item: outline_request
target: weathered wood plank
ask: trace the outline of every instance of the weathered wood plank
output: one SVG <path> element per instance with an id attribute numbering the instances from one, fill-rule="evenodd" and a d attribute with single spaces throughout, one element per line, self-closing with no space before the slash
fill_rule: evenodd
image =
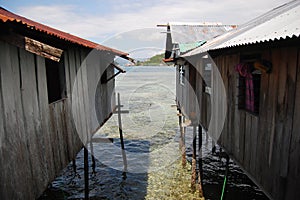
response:
<path id="1" fill-rule="evenodd" d="M 258 163 L 256 163 L 257 152 L 260 153 L 257 151 L 257 147 L 258 129 L 258 124 L 259 120 L 257 116 L 251 116 L 252 119 L 251 120 L 252 125 L 251 130 L 250 146 L 251 152 L 250 157 L 250 161 L 249 168 L 250 168 L 249 172 L 250 174 L 254 175 L 258 172 L 256 172 L 256 167 Z"/>
<path id="2" fill-rule="evenodd" d="M 43 163 L 45 163 L 44 170 L 46 170 L 44 180 L 48 180 L 55 176 L 54 171 L 54 158 L 52 152 L 52 145 L 50 137 L 51 137 L 51 133 L 49 121 L 50 121 L 49 110 L 48 102 L 47 83 L 46 71 L 45 60 L 43 57 L 37 56 L 36 57 L 37 70 L 38 88 L 38 96 L 40 115 L 41 119 L 42 135 L 40 138 L 43 142 L 44 155 L 43 156 Z"/>
<path id="3" fill-rule="evenodd" d="M 274 180 L 274 173 L 276 173 L 274 170 L 274 166 L 275 164 L 273 159 L 271 159 L 275 156 L 274 153 L 275 125 L 275 121 L 277 101 L 278 88 L 279 66 L 281 54 L 280 49 L 271 49 L 272 53 L 271 58 L 273 64 L 272 73 L 270 73 L 269 80 L 267 107 L 267 116 L 266 121 L 267 126 L 265 134 L 266 135 L 265 148 L 263 152 L 267 155 L 268 163 L 263 172 L 264 174 L 264 179 L 263 179 L 265 187 L 266 190 L 271 193 L 271 191 L 275 189 L 273 184 L 269 184 Z"/>
<path id="4" fill-rule="evenodd" d="M 74 134 L 72 127 L 73 126 L 72 121 L 71 105 L 71 83 L 70 70 L 70 66 L 68 54 L 68 51 L 64 51 L 63 57 L 64 59 L 64 63 L 66 86 L 66 97 L 65 110 L 66 110 L 64 114 L 66 119 L 66 130 L 67 128 L 66 137 L 67 138 L 66 143 L 68 151 L 68 160 L 73 159 L 75 155 L 74 148 L 72 148 L 73 146 L 73 136 L 74 138 L 76 133 Z"/>
<path id="5" fill-rule="evenodd" d="M 267 108 L 269 81 L 269 76 L 271 75 L 264 73 L 263 72 L 261 76 L 260 99 L 259 121 L 259 123 L 257 145 L 257 152 L 259 152 L 257 155 L 256 163 L 260 163 L 261 164 L 256 166 L 256 171 L 258 172 L 257 177 L 257 181 L 263 185 L 262 181 L 264 178 L 263 176 L 264 170 L 268 165 L 268 156 L 265 149 L 266 149 L 266 143 L 267 137 L 266 130 L 268 125 L 266 119 L 267 119 L 268 107 Z M 262 59 L 269 60 L 270 62 L 271 58 L 271 51 L 269 50 L 265 50 L 267 51 L 262 52 Z"/>
<path id="6" fill-rule="evenodd" d="M 232 72 L 231 70 L 232 82 L 232 86 L 231 88 L 233 92 L 232 95 L 233 95 L 232 98 L 232 112 L 234 112 L 233 122 L 232 126 L 232 130 L 234 134 L 234 142 L 235 140 L 234 147 L 234 151 L 236 155 L 237 158 L 235 158 L 241 162 L 240 157 L 239 159 L 241 149 L 240 140 L 240 113 L 238 109 L 238 79 L 239 75 L 238 72 L 236 72 L 235 68 L 236 64 L 240 63 L 240 54 L 237 54 L 235 58 L 235 64 L 231 66 Z"/>
<path id="7" fill-rule="evenodd" d="M 1 177 L 5 177 L 5 182 L 1 183 L 3 191 L 0 194 L 6 195 L 14 195 L 12 196 L 1 196 L 5 199 L 17 198 L 21 198 L 23 193 L 24 193 L 28 190 L 33 189 L 25 182 L 31 178 L 29 164 L 27 155 L 22 154 L 27 147 L 23 132 L 24 126 L 22 118 L 22 114 L 20 92 L 20 82 L 19 65 L 19 60 L 14 57 L 18 55 L 17 48 L 5 43 L 0 42 L 0 47 L 1 51 L 0 58 L 1 61 L 0 66 L 0 76 L 1 84 L 0 82 L 1 98 L 1 108 L 3 115 L 0 123 L 2 128 L 0 132 L 1 136 L 0 146 L 1 148 L 0 152 L 2 152 L 1 159 L 2 159 L 0 167 L 1 173 Z M 17 177 L 24 177 L 24 179 L 20 179 Z M 18 164 L 22 162 L 22 167 Z M 28 198 L 32 197 L 29 193 Z M 15 168 L 19 170 L 10 170 Z"/>
<path id="8" fill-rule="evenodd" d="M 76 67 L 77 71 L 76 75 L 77 91 L 77 95 L 76 97 L 78 102 L 77 105 L 78 113 L 76 117 L 77 117 L 79 128 L 78 133 L 80 137 L 84 144 L 86 144 L 88 139 L 86 130 L 87 130 L 85 119 L 86 119 L 86 115 L 84 107 L 84 101 L 83 82 L 81 66 L 82 61 L 81 60 L 81 54 L 80 49 L 76 49 L 75 52 Z"/>
<path id="9" fill-rule="evenodd" d="M 54 171 L 53 169 L 55 175 L 57 175 L 60 169 L 59 168 L 60 155 L 59 152 L 59 147 L 57 146 L 58 142 L 57 134 L 58 130 L 56 124 L 56 118 L 55 107 L 54 109 L 55 104 L 50 104 L 49 107 L 50 125 L 50 138 L 51 144 L 57 144 L 51 146 L 51 150 L 53 155 Z"/>
<path id="10" fill-rule="evenodd" d="M 97 87 L 99 86 L 100 82 L 100 62 L 101 58 L 99 52 L 95 51 L 91 51 L 88 55 L 86 59 L 87 72 L 88 80 L 87 78 L 88 84 L 88 92 L 89 102 L 90 122 L 90 127 L 95 130 L 99 126 L 98 117 L 100 115 L 99 110 L 102 110 L 98 107 L 100 107 L 99 99 L 97 96 Z"/>
<path id="11" fill-rule="evenodd" d="M 239 143 L 240 148 L 239 157 L 238 155 L 239 160 L 237 160 L 241 163 L 244 163 L 245 144 L 246 140 L 245 138 L 246 138 L 245 136 L 246 132 L 246 113 L 244 112 L 240 112 L 240 119 L 239 134 L 240 132 Z"/>
<path id="12" fill-rule="evenodd" d="M 55 60 L 53 61 L 59 62 L 63 51 L 62 50 L 51 46 L 38 41 L 27 37 L 25 37 L 25 49 L 30 52 L 40 56 L 44 57 L 48 59 Z"/>
<path id="13" fill-rule="evenodd" d="M 34 55 L 20 48 L 20 64 L 22 80 L 22 92 L 23 108 L 25 124 L 27 144 L 28 151 L 30 158 L 29 157 L 30 162 L 30 166 L 32 175 L 31 181 L 33 182 L 32 187 L 33 185 L 33 193 L 35 196 L 39 194 L 39 181 L 34 177 L 38 177 L 41 173 L 41 162 L 39 158 L 39 150 L 37 142 L 39 138 L 37 136 L 37 132 L 40 131 L 40 127 L 39 110 L 38 106 L 36 78 L 35 67 Z"/>
<path id="14" fill-rule="evenodd" d="M 286 106 L 284 110 L 283 111 L 285 115 L 285 122 L 283 136 L 282 134 L 283 141 L 281 141 L 283 145 L 282 146 L 281 156 L 279 156 L 285 160 L 281 160 L 280 165 L 280 176 L 285 177 L 287 176 L 288 172 L 288 161 L 290 145 L 291 140 L 292 130 L 293 121 L 298 122 L 293 119 L 294 118 L 293 114 L 295 113 L 293 112 L 298 112 L 298 110 L 295 110 L 295 103 L 297 104 L 300 102 L 295 100 L 296 90 L 296 82 L 297 68 L 299 68 L 299 66 L 297 66 L 297 60 L 299 63 L 299 60 L 297 48 L 291 48 L 287 49 L 283 49 L 282 51 L 287 54 L 287 67 L 286 88 L 285 97 L 283 102 L 284 102 Z"/>
<path id="15" fill-rule="evenodd" d="M 239 55 L 231 55 L 229 58 L 227 74 L 226 76 L 228 79 L 228 87 L 227 91 L 228 99 L 227 105 L 228 103 L 228 108 L 227 113 L 231 113 L 228 116 L 228 132 L 230 139 L 230 143 L 229 143 L 231 147 L 230 152 L 231 154 L 235 153 L 237 156 L 239 151 L 238 146 L 238 137 L 239 133 L 235 123 L 236 117 L 237 111 L 236 113 L 237 104 L 236 100 L 237 96 L 237 81 L 236 77 L 237 73 L 235 70 L 235 66 L 239 63 Z"/>
<path id="16" fill-rule="evenodd" d="M 93 132 L 95 131 L 91 129 L 90 124 L 91 124 L 90 115 L 91 112 L 89 110 L 90 108 L 89 103 L 89 86 L 88 81 L 89 77 L 88 76 L 86 59 L 88 52 L 86 52 L 83 48 L 80 52 L 81 60 L 81 71 L 80 69 L 82 76 L 82 90 L 83 106 L 85 117 L 83 122 L 85 125 L 85 131 L 87 136 L 87 140 L 90 141 L 92 136 L 91 135 L 92 131 Z M 108 104 L 104 104 L 102 105 L 106 105 Z M 93 67 L 95 67 L 94 65 Z"/>
<path id="17" fill-rule="evenodd" d="M 252 133 L 252 117 L 250 113 L 245 112 L 245 117 L 246 115 L 245 122 L 245 138 L 244 155 L 244 160 L 243 164 L 246 170 L 250 172 L 250 159 L 252 151 L 251 141 Z"/>
<path id="18" fill-rule="evenodd" d="M 300 118 L 300 103 L 299 105 L 300 99 L 300 61 L 299 63 L 300 55 L 300 51 L 298 47 L 297 51 L 298 57 L 296 67 L 297 65 L 297 72 L 295 98 L 295 104 L 293 118 L 292 133 L 289 152 L 288 178 L 286 188 L 285 199 L 297 199 L 300 195 L 300 190 L 297 188 L 300 184 L 300 151 L 300 145 L 299 147 L 300 139 L 300 122 L 299 124 Z M 294 162 L 297 161 L 299 162 Z"/>
<path id="19" fill-rule="evenodd" d="M 73 95 L 76 96 L 77 91 L 74 91 L 76 75 L 77 68 L 76 70 L 75 50 L 73 49 L 68 49 L 66 56 L 69 62 L 69 72 L 70 76 L 69 81 L 70 92 L 69 97 L 70 100 L 69 105 L 70 113 L 69 113 L 71 121 L 72 135 L 72 142 L 73 146 L 78 146 L 78 143 L 82 141 L 79 138 L 78 131 L 75 125 L 75 123 L 77 119 L 73 117 L 79 116 L 78 115 L 78 112 L 75 105 L 76 105 L 76 98 L 73 103 Z M 77 154 L 75 153 L 77 152 L 73 152 L 73 155 Z"/>
<path id="20" fill-rule="evenodd" d="M 116 104 L 116 96 L 114 91 L 115 85 L 115 81 L 110 81 L 108 84 L 108 93 L 107 100 L 108 114 L 112 112 L 113 112 L 113 108 L 115 108 Z M 111 64 L 110 67 L 108 69 L 108 75 L 109 77 L 113 75 L 114 73 L 114 68 Z"/>

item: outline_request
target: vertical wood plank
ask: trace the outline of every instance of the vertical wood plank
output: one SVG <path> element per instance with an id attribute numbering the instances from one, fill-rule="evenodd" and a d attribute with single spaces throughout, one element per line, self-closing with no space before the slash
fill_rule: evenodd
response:
<path id="1" fill-rule="evenodd" d="M 295 100 L 295 104 L 293 117 L 292 132 L 289 153 L 288 178 L 286 188 L 285 199 L 297 199 L 300 195 L 300 190 L 297 188 L 300 184 L 300 146 L 299 147 L 300 139 L 300 122 L 299 124 L 300 118 L 300 103 L 299 105 L 300 99 L 300 60 L 299 62 L 300 56 L 300 51 L 298 47 L 297 49 L 297 64 L 296 62 L 297 70 L 296 79 Z"/>
<path id="2" fill-rule="evenodd" d="M 64 57 L 65 74 L 66 82 L 66 86 L 67 98 L 65 104 L 65 113 L 64 113 L 66 120 L 66 128 L 67 130 L 66 135 L 67 141 L 66 141 L 68 152 L 68 160 L 74 158 L 75 154 L 75 144 L 73 147 L 73 137 L 77 136 L 76 135 L 76 132 L 75 135 L 72 126 L 74 125 L 72 124 L 71 97 L 71 85 L 70 68 L 69 57 L 69 53 L 68 51 L 64 51 L 63 55 Z"/>
<path id="3" fill-rule="evenodd" d="M 30 180 L 29 156 L 26 153 L 27 146 L 24 132 L 23 116 L 21 104 L 20 91 L 20 80 L 18 52 L 17 48 L 6 43 L 0 42 L 0 47 L 1 51 L 0 58 L 1 61 L 0 66 L 0 75 L 1 105 L 0 105 L 3 115 L 1 118 L 0 127 L 2 127 L 0 133 L 0 142 L 1 164 L 1 177 L 4 177 L 5 182 L 1 187 L 3 190 L 3 195 L 14 195 L 4 197 L 1 195 L 4 199 L 19 198 L 26 196 L 21 194 L 31 189 L 31 185 L 26 184 L 26 181 Z M 28 194 L 27 197 L 29 198 L 33 197 L 32 194 Z M 23 162 L 22 166 L 18 165 L 19 162 Z M 24 179 L 18 179 L 18 177 L 24 177 Z M 16 170 L 10 170 L 12 169 L 18 169 Z"/>
<path id="4" fill-rule="evenodd" d="M 240 134 L 239 141 L 240 150 L 239 155 L 239 159 L 240 163 L 244 163 L 244 159 L 245 145 L 245 140 L 246 124 L 246 113 L 244 112 L 240 112 L 240 123 L 239 130 Z"/>
<path id="5" fill-rule="evenodd" d="M 37 91 L 35 67 L 34 55 L 20 48 L 20 64 L 22 80 L 22 92 L 23 108 L 25 124 L 27 144 L 29 155 L 30 165 L 32 177 L 31 179 L 33 183 L 33 192 L 35 196 L 38 194 L 39 182 L 35 179 L 41 172 L 41 162 L 39 158 L 39 149 L 37 144 L 39 139 L 37 134 L 40 130 L 40 124 Z"/>
<path id="6" fill-rule="evenodd" d="M 252 118 L 251 114 L 247 113 L 245 113 L 246 117 L 245 122 L 245 139 L 244 156 L 244 163 L 243 161 L 244 166 L 247 171 L 250 171 L 250 158 L 252 149 L 251 148 L 252 127 Z"/>
<path id="7" fill-rule="evenodd" d="M 260 174 L 257 174 L 257 178 L 259 183 L 262 183 L 264 167 L 265 169 L 268 165 L 268 158 L 265 149 L 267 137 L 266 130 L 268 125 L 266 119 L 267 119 L 268 107 L 267 108 L 268 102 L 268 94 L 269 82 L 269 78 L 270 74 L 262 73 L 261 77 L 260 98 L 260 104 L 258 132 L 257 147 L 257 152 L 259 152 L 257 155 L 256 159 L 256 163 L 260 163 L 260 165 L 256 166 L 256 171 Z M 271 51 L 269 50 L 265 50 L 267 51 L 262 52 L 262 59 L 268 60 L 271 61 Z"/>
<path id="8" fill-rule="evenodd" d="M 37 67 L 38 87 L 38 98 L 40 110 L 41 121 L 42 131 L 43 129 L 41 138 L 44 142 L 43 143 L 43 147 L 45 152 L 44 155 L 44 159 L 46 159 L 42 161 L 47 165 L 45 166 L 44 166 L 47 171 L 45 175 L 45 180 L 50 179 L 55 176 L 54 171 L 54 160 L 53 155 L 51 149 L 52 149 L 52 145 L 50 137 L 51 133 L 49 121 L 50 121 L 49 110 L 48 101 L 47 84 L 46 69 L 45 62 L 45 58 L 38 56 L 36 58 Z"/>
<path id="9" fill-rule="evenodd" d="M 84 121 L 83 122 L 85 125 L 85 132 L 87 135 L 87 142 L 89 142 L 91 138 L 91 134 L 93 130 L 91 130 L 90 123 L 91 123 L 90 116 L 91 118 L 90 113 L 91 113 L 89 110 L 90 106 L 89 105 L 89 89 L 88 80 L 87 65 L 86 60 L 85 60 L 88 53 L 84 50 L 82 50 L 80 51 L 81 61 L 81 65 L 82 83 L 82 90 L 83 104 L 83 108 L 85 115 Z M 93 66 L 91 67 L 96 67 L 94 66 Z M 105 104 L 103 105 L 108 105 L 106 104 Z"/>
<path id="10" fill-rule="evenodd" d="M 81 142 L 80 137 L 79 139 L 78 131 L 75 125 L 75 123 L 78 119 L 77 118 L 78 114 L 77 107 L 77 103 L 78 105 L 77 99 L 73 99 L 73 95 L 77 96 L 77 91 L 74 91 L 75 81 L 76 75 L 76 69 L 75 50 L 73 49 L 68 49 L 67 54 L 66 54 L 68 59 L 70 75 L 69 82 L 70 80 L 70 102 L 69 106 L 70 110 L 70 115 L 72 126 L 72 134 L 73 132 L 72 140 L 73 146 L 77 146 L 78 142 Z M 74 108 L 73 106 L 73 102 L 75 106 Z M 74 154 L 75 156 L 75 152 L 73 152 Z"/>
<path id="11" fill-rule="evenodd" d="M 252 119 L 251 120 L 252 127 L 251 128 L 250 151 L 251 151 L 250 158 L 250 162 L 249 166 L 250 170 L 248 171 L 254 176 L 256 176 L 256 166 L 260 163 L 256 163 L 257 151 L 257 146 L 258 128 L 258 122 L 259 120 L 257 116 L 251 116 Z"/>

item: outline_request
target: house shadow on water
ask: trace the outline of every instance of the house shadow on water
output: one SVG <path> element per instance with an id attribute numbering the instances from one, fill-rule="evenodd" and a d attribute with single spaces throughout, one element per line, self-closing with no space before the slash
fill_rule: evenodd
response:
<path id="1" fill-rule="evenodd" d="M 114 138 L 113 143 L 94 143 L 94 152 L 96 164 L 95 170 L 93 173 L 91 154 L 89 154 L 89 195 L 90 199 L 111 199 L 115 200 L 134 199 L 145 199 L 146 195 L 147 195 L 148 177 L 147 169 L 149 165 L 149 156 L 150 142 L 143 140 L 124 140 L 126 152 L 128 172 L 124 173 L 123 170 L 123 163 L 120 140 L 119 138 Z M 41 200 L 58 199 L 84 199 L 84 154 L 83 149 L 78 153 L 76 160 L 76 175 L 74 171 L 74 166 L 72 161 L 61 173 L 48 187 L 48 188 L 39 199 Z"/>

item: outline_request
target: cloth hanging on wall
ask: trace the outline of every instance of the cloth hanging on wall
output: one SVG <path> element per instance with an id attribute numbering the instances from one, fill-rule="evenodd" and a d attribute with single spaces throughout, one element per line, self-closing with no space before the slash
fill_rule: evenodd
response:
<path id="1" fill-rule="evenodd" d="M 249 64 L 245 63 L 241 63 L 237 65 L 236 65 L 235 69 L 240 75 L 241 76 L 245 78 L 245 87 L 246 85 L 245 92 L 245 109 L 250 111 L 255 112 L 254 99 L 254 88 L 252 72 L 252 68 Z"/>

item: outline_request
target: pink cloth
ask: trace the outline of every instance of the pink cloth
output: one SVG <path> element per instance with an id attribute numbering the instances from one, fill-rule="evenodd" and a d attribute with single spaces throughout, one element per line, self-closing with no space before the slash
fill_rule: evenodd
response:
<path id="1" fill-rule="evenodd" d="M 245 83 L 246 87 L 245 92 L 245 108 L 250 111 L 255 112 L 254 99 L 254 90 L 253 77 L 251 71 L 251 69 L 249 65 L 245 63 L 240 63 L 242 64 L 238 64 L 235 68 L 237 72 L 238 71 L 241 76 L 245 78 Z"/>

